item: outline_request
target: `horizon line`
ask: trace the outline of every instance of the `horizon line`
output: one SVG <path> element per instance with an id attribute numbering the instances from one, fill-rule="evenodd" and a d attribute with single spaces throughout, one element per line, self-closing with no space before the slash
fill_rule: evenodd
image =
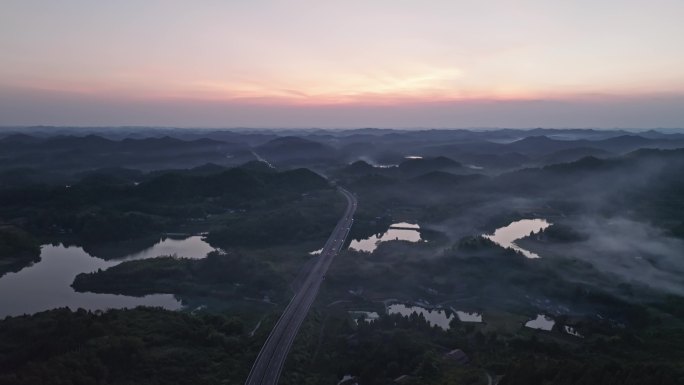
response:
<path id="1" fill-rule="evenodd" d="M 227 126 L 194 126 L 138 125 L 61 125 L 39 124 L 33 124 L 29 125 L 0 125 L 0 130 L 15 129 L 53 128 L 60 129 L 172 129 L 195 130 L 223 130 L 227 131 L 234 130 L 252 130 L 256 131 L 263 130 L 299 130 L 314 131 L 318 130 L 327 131 L 375 130 L 420 131 L 454 131 L 458 130 L 475 131 L 504 130 L 529 131 L 536 130 L 585 130 L 608 131 L 630 131 L 643 132 L 663 130 L 670 131 L 684 130 L 684 126 L 680 127 L 550 127 L 546 126 L 528 127 L 504 127 L 494 126 L 472 127 L 439 127 L 435 126 L 413 127 L 389 127 L 367 126 L 343 127 L 316 127 L 294 126 L 235 126 L 231 127 Z"/>

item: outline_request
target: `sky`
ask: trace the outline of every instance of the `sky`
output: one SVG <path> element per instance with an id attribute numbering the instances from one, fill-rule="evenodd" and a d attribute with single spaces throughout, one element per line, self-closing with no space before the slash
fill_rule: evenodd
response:
<path id="1" fill-rule="evenodd" d="M 58 1 L 2 0 L 0 19 L 0 125 L 128 125 L 218 127 L 509 127 L 684 128 L 684 1 L 678 0 L 292 0 L 284 1 L 252 0 L 119 0 L 115 1 L 63 0 Z"/>

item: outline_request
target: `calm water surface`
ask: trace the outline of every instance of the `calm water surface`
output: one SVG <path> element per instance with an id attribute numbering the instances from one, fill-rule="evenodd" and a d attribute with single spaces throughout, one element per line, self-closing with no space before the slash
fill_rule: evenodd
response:
<path id="1" fill-rule="evenodd" d="M 338 382 L 337 385 L 347 384 L 348 383 L 350 385 L 359 385 L 355 382 L 352 382 L 352 379 L 353 381 L 355 377 L 353 375 L 347 374 L 348 375 L 344 375 Z"/>
<path id="2" fill-rule="evenodd" d="M 163 238 L 153 246 L 138 252 L 131 254 L 117 261 L 144 259 L 153 258 L 162 255 L 175 255 L 181 257 L 193 259 L 200 259 L 206 257 L 208 253 L 215 250 L 204 240 L 203 236 L 191 236 L 184 239 Z"/>
<path id="3" fill-rule="evenodd" d="M 427 309 L 420 306 L 410 306 L 403 304 L 394 304 L 387 307 L 388 314 L 400 314 L 404 316 L 409 316 L 413 313 L 422 314 L 428 323 L 432 326 L 437 326 L 445 330 L 449 329 L 451 320 L 454 318 L 454 314 L 448 314 L 445 310 L 435 309 Z"/>
<path id="4" fill-rule="evenodd" d="M 391 225 L 385 233 L 372 235 L 368 238 L 359 240 L 355 239 L 350 242 L 349 249 L 372 253 L 378 246 L 382 242 L 397 240 L 412 242 L 421 242 L 420 225 L 403 222 L 399 222 Z"/>
<path id="5" fill-rule="evenodd" d="M 82 308 L 93 310 L 102 310 L 110 308 L 128 308 L 142 305 L 149 306 L 158 306 L 173 310 L 181 309 L 181 303 L 171 294 L 155 294 L 142 297 L 135 297 L 122 295 L 87 293 L 78 293 L 70 286 L 77 274 L 109 268 L 125 260 L 143 259 L 164 255 L 175 255 L 190 258 L 204 258 L 213 249 L 198 235 L 183 240 L 163 239 L 152 247 L 117 260 L 105 260 L 93 257 L 84 251 L 81 247 L 57 245 L 45 245 L 41 247 L 41 261 L 16 273 L 9 273 L 0 278 L 0 317 L 12 315 L 30 314 L 59 307 Z"/>
<path id="6" fill-rule="evenodd" d="M 576 337 L 583 338 L 584 338 L 576 329 L 570 326 L 565 325 L 564 328 L 564 330 L 566 333 Z"/>
<path id="7" fill-rule="evenodd" d="M 362 311 L 350 311 L 348 312 L 354 321 L 358 324 L 358 320 L 361 316 L 365 316 L 364 321 L 368 323 L 372 322 L 378 319 L 380 315 L 376 312 Z"/>
<path id="8" fill-rule="evenodd" d="M 507 226 L 496 229 L 493 234 L 486 234 L 482 236 L 487 238 L 505 248 L 510 248 L 521 253 L 528 258 L 540 258 L 540 256 L 522 248 L 515 244 L 515 240 L 526 237 L 532 233 L 536 233 L 550 226 L 552 224 L 544 219 L 525 219 L 513 222 Z"/>
<path id="9" fill-rule="evenodd" d="M 469 313 L 469 312 L 460 311 L 456 311 L 456 314 L 458 318 L 461 322 L 470 322 L 479 323 L 483 322 L 483 319 L 481 314 L 476 312 Z"/>
<path id="10" fill-rule="evenodd" d="M 555 321 L 551 318 L 543 314 L 538 314 L 536 318 L 527 322 L 525 325 L 525 327 L 542 330 L 549 331 L 554 327 Z"/>

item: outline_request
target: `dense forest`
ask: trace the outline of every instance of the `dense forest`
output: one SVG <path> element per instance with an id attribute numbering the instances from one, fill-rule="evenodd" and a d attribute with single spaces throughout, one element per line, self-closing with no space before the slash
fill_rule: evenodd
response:
<path id="1" fill-rule="evenodd" d="M 251 361 L 260 348 L 259 339 L 249 337 L 240 318 L 234 315 L 196 315 L 150 308 L 140 308 L 133 310 L 113 310 L 93 313 L 82 310 L 57 309 L 28 316 L 8 318 L 0 322 L 0 384 L 15 385 L 45 383 L 59 385 L 82 384 L 197 384 L 240 383 L 247 373 Z"/>
<path id="2" fill-rule="evenodd" d="M 40 252 L 40 248 L 36 239 L 26 232 L 14 226 L 0 226 L 0 276 L 9 271 L 18 271 L 25 266 L 31 263 L 39 260 Z"/>
<path id="3" fill-rule="evenodd" d="M 270 265 L 246 255 L 231 253 L 212 252 L 205 258 L 196 260 L 192 259 L 176 258 L 170 256 L 125 262 L 103 271 L 101 270 L 91 273 L 82 273 L 76 276 L 72 286 L 78 291 L 124 294 L 137 296 L 155 293 L 166 293 L 189 296 L 213 296 L 221 298 L 241 298 L 245 296 L 260 297 L 265 295 L 277 300 L 287 300 L 287 284 L 283 278 L 277 274 Z"/>
<path id="4" fill-rule="evenodd" d="M 499 379 L 501 384 L 680 384 L 684 377 L 681 359 L 684 336 L 682 330 L 653 330 L 637 333 L 613 327 L 608 335 L 598 334 L 582 339 L 571 337 L 553 337 L 537 331 L 497 332 L 480 326 L 453 321 L 448 331 L 430 326 L 422 315 L 403 316 L 383 316 L 371 323 L 360 320 L 357 326 L 338 313 L 325 316 L 317 311 L 303 330 L 282 381 L 286 384 L 321 384 L 335 382 L 350 371 L 357 382 L 367 384 L 387 384 L 400 377 L 409 384 L 485 384 L 487 375 Z M 71 311 L 67 309 L 58 309 L 29 316 L 9 318 L 0 322 L 0 384 L 185 384 L 242 383 L 267 331 L 266 327 L 252 337 L 239 316 L 202 313 L 192 314 L 147 308 L 132 310 L 112 310 L 104 312 Z M 447 354 L 457 349 L 464 355 Z"/>
<path id="5" fill-rule="evenodd" d="M 280 382 L 284 384 L 652 384 L 683 383 L 684 289 L 681 283 L 684 218 L 684 156 L 682 135 L 571 130 L 416 131 L 382 130 L 255 132 L 161 130 L 150 137 L 131 136 L 122 129 L 96 135 L 67 131 L 60 135 L 1 135 L 0 196 L 0 279 L 17 279 L 41 263 L 41 248 L 62 246 L 65 253 L 77 250 L 98 268 L 80 270 L 64 282 L 71 294 L 87 296 L 112 295 L 140 297 L 169 293 L 181 311 L 146 308 L 94 311 L 61 308 L 0 319 L 0 384 L 80 384 L 243 383 L 258 352 L 281 313 L 319 259 L 319 252 L 346 208 L 336 185 L 351 190 L 359 201 L 347 243 L 376 242 L 370 250 L 344 247 L 334 260 L 288 356 Z M 169 240 L 180 241 L 193 236 L 209 249 L 188 259 L 170 252 L 138 259 L 121 259 Z M 521 234 L 508 247 L 491 240 L 495 231 L 522 220 L 542 220 L 549 226 Z M 442 313 L 451 320 L 447 329 L 437 326 L 421 312 L 403 316 L 389 311 L 396 304 Z M 550 330 L 535 330 L 524 325 L 541 314 L 554 321 Z M 474 312 L 480 321 L 460 322 L 456 311 Z M 527 258 L 521 249 L 535 253 L 540 258 Z M 414 238 L 401 238 L 409 230 Z"/>

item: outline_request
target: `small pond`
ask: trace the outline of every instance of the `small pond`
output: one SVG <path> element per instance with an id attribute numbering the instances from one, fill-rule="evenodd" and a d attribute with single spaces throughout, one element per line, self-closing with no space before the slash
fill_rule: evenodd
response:
<path id="1" fill-rule="evenodd" d="M 565 325 L 564 327 L 564 331 L 568 334 L 576 337 L 583 338 L 583 336 L 573 327 Z"/>
<path id="2" fill-rule="evenodd" d="M 373 235 L 365 239 L 358 240 L 354 239 L 350 241 L 349 249 L 371 253 L 377 248 L 380 243 L 390 241 L 398 240 L 402 241 L 415 242 L 423 241 L 421 237 L 419 225 L 403 222 L 392 224 L 385 233 Z"/>
<path id="3" fill-rule="evenodd" d="M 357 382 L 354 381 L 355 378 L 356 377 L 350 374 L 346 374 L 338 381 L 337 385 L 357 385 Z"/>
<path id="4" fill-rule="evenodd" d="M 445 330 L 449 330 L 450 324 L 455 315 L 449 314 L 444 310 L 438 309 L 429 309 L 419 306 L 411 306 L 403 304 L 392 304 L 387 307 L 387 314 L 400 314 L 404 316 L 409 316 L 413 313 L 421 314 L 431 326 L 437 326 Z"/>
<path id="5" fill-rule="evenodd" d="M 455 312 L 458 319 L 462 322 L 466 322 L 479 323 L 483 322 L 483 319 L 481 314 L 476 312 L 471 313 L 463 311 L 458 310 Z"/>
<path id="6" fill-rule="evenodd" d="M 527 322 L 524 327 L 535 329 L 548 331 L 552 330 L 553 326 L 555 325 L 555 321 L 551 318 L 543 314 L 538 314 L 536 318 Z"/>
<path id="7" fill-rule="evenodd" d="M 528 258 L 539 258 L 540 256 L 518 246 L 515 242 L 517 240 L 526 237 L 532 233 L 536 233 L 550 226 L 552 224 L 544 219 L 525 219 L 513 222 L 506 226 L 496 229 L 493 234 L 486 234 L 482 236 L 505 248 L 510 248 L 521 253 Z"/>
<path id="8" fill-rule="evenodd" d="M 202 236 L 191 236 L 184 239 L 163 238 L 151 247 L 128 255 L 123 258 L 116 260 L 119 261 L 145 259 L 152 258 L 163 255 L 175 255 L 179 257 L 194 259 L 198 259 L 206 257 L 211 252 L 215 250 L 207 243 Z"/>
<path id="9" fill-rule="evenodd" d="M 372 322 L 378 319 L 380 315 L 376 312 L 362 311 L 350 311 L 348 312 L 354 321 L 358 324 L 358 320 L 363 316 L 364 317 L 364 321 L 368 323 Z"/>

